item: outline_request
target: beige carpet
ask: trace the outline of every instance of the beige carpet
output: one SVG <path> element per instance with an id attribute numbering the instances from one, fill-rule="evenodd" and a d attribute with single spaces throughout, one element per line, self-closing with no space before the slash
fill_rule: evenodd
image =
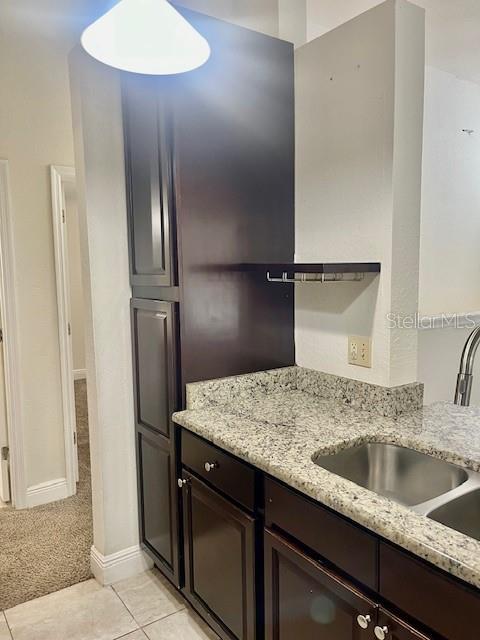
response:
<path id="1" fill-rule="evenodd" d="M 26 601 L 67 587 L 91 577 L 90 566 L 90 550 L 92 543 L 91 487 L 86 388 L 86 381 L 75 381 L 75 391 L 80 480 L 76 496 L 44 506 L 18 511 L 8 508 L 0 509 L 0 611 Z"/>

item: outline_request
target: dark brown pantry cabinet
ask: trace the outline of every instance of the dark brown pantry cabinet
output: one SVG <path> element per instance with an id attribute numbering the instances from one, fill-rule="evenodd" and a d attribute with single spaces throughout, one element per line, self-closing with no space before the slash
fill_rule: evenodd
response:
<path id="1" fill-rule="evenodd" d="M 132 294 L 131 309 L 137 445 L 140 540 L 159 568 L 180 588 L 184 583 L 182 528 L 179 503 L 177 450 L 171 414 L 185 405 L 185 383 L 267 369 L 294 364 L 293 313 L 293 286 L 272 286 L 263 275 L 244 267 L 248 263 L 293 262 L 294 253 L 294 106 L 293 45 L 195 12 L 179 9 L 211 45 L 211 57 L 205 65 L 189 73 L 158 78 L 131 74 L 122 75 L 129 247 Z M 242 638 L 250 639 L 249 624 L 242 620 Z"/>
<path id="2" fill-rule="evenodd" d="M 131 215 L 130 220 L 130 254 L 131 282 L 133 286 L 173 286 L 175 282 L 174 269 L 173 206 L 171 150 L 171 130 L 167 116 L 167 106 L 161 92 L 155 83 L 135 80 L 130 80 L 124 93 L 125 99 L 124 117 L 125 121 L 125 137 L 127 172 L 127 185 Z"/>

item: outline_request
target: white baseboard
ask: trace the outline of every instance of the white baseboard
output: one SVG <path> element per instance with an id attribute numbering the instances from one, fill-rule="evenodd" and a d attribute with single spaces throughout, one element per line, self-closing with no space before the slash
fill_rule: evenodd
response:
<path id="1" fill-rule="evenodd" d="M 75 369 L 74 371 L 73 369 L 74 379 L 75 380 L 87 379 L 86 378 L 86 369 Z"/>
<path id="2" fill-rule="evenodd" d="M 69 496 L 68 487 L 66 477 L 54 480 L 45 482 L 27 488 L 27 507 L 29 508 L 61 500 Z"/>
<path id="3" fill-rule="evenodd" d="M 105 556 L 98 551 L 93 545 L 91 549 L 91 566 L 92 572 L 98 582 L 104 586 L 110 585 L 120 580 L 139 574 L 148 570 L 153 567 L 153 562 L 142 550 L 139 545 L 136 545 L 118 552 Z"/>

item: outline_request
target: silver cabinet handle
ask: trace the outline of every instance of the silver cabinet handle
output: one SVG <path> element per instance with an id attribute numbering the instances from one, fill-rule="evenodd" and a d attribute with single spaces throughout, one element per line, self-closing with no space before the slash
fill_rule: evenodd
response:
<path id="1" fill-rule="evenodd" d="M 371 616 L 367 614 L 368 615 L 358 615 L 357 618 L 357 622 L 359 626 L 363 629 L 367 629 L 371 621 Z"/>
<path id="2" fill-rule="evenodd" d="M 206 472 L 210 472 L 219 467 L 218 463 L 214 462 L 213 463 L 207 462 L 205 462 L 204 467 Z"/>
<path id="3" fill-rule="evenodd" d="M 188 480 L 180 478 L 177 481 L 178 487 L 181 489 L 186 485 L 188 484 Z"/>
<path id="4" fill-rule="evenodd" d="M 386 626 L 381 627 L 377 625 L 374 629 L 374 633 L 377 639 L 378 640 L 385 640 L 386 638 L 389 633 L 388 627 Z"/>

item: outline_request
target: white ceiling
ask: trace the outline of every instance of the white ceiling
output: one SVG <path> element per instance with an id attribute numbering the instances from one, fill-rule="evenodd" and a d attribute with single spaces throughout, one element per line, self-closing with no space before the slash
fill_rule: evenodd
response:
<path id="1" fill-rule="evenodd" d="M 436 67 L 480 84 L 480 0 L 412 0 L 426 11 L 427 64 Z M 378 0 L 307 0 L 308 40 L 312 39 L 365 11 L 379 4 Z"/>

